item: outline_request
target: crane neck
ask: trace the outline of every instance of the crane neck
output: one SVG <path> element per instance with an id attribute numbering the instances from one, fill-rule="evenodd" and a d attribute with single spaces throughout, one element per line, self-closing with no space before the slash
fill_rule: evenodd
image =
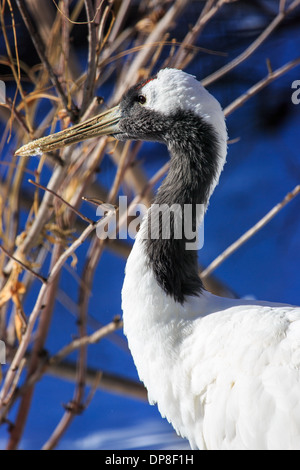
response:
<path id="1" fill-rule="evenodd" d="M 145 241 L 145 246 L 149 267 L 153 270 L 157 281 L 167 295 L 171 296 L 178 302 L 183 303 L 189 295 L 200 295 L 203 289 L 203 285 L 198 272 L 198 257 L 197 234 L 210 198 L 218 179 L 225 161 L 223 148 L 213 127 L 203 119 L 190 112 L 178 112 L 167 136 L 166 142 L 171 156 L 170 169 L 166 177 L 158 191 L 153 204 L 147 213 L 147 223 L 148 235 Z"/>

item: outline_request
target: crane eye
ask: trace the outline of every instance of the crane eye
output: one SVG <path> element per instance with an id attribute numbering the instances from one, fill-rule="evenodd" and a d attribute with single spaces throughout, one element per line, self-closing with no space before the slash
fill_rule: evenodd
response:
<path id="1" fill-rule="evenodd" d="M 137 99 L 139 103 L 143 105 L 144 104 L 146 103 L 146 98 L 145 96 L 140 94 L 141 95 L 138 95 Z"/>

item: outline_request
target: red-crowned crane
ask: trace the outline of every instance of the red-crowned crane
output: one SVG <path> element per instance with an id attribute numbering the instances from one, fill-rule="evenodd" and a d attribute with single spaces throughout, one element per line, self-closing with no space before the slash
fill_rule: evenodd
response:
<path id="1" fill-rule="evenodd" d="M 133 87 L 125 94 L 118 106 L 70 129 L 30 143 L 19 150 L 17 155 L 33 155 L 94 136 L 111 135 L 120 140 L 130 139 L 162 142 L 167 146 L 171 157 L 170 169 L 144 219 L 127 262 L 122 297 L 125 333 L 140 377 L 148 391 L 150 403 L 156 403 L 162 416 L 166 417 L 180 435 L 188 439 L 193 449 L 300 449 L 300 308 L 281 304 L 223 298 L 213 295 L 205 290 L 198 274 L 197 249 L 187 249 L 187 236 L 175 237 L 176 213 L 172 213 L 169 237 L 162 238 L 162 227 L 158 226 L 158 236 L 149 236 L 154 206 L 203 207 L 202 211 L 193 211 L 189 222 L 193 228 L 201 223 L 211 195 L 219 179 L 227 154 L 227 134 L 224 116 L 220 105 L 193 76 L 176 69 L 163 69 L 156 76 Z"/>

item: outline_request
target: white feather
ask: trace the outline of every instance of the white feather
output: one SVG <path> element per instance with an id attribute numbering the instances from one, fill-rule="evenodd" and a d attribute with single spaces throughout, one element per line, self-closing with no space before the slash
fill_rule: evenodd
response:
<path id="1" fill-rule="evenodd" d="M 200 297 L 191 297 L 182 306 L 165 294 L 158 285 L 143 253 L 143 242 L 138 235 L 127 263 L 122 296 L 122 304 L 124 319 L 124 329 L 140 377 L 148 391 L 150 404 L 157 403 L 160 413 L 170 421 L 178 433 L 189 440 L 192 448 L 207 449 L 300 449 L 300 309 L 296 307 L 270 303 L 220 298 L 205 291 Z"/>

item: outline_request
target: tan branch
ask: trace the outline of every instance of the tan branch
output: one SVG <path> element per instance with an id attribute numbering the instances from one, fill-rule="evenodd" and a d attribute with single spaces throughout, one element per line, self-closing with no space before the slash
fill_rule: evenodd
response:
<path id="1" fill-rule="evenodd" d="M 283 200 L 274 207 L 261 219 L 252 227 L 247 231 L 243 235 L 220 254 L 207 268 L 203 270 L 201 274 L 201 278 L 204 279 L 208 276 L 218 267 L 231 255 L 260 230 L 268 223 L 293 199 L 300 193 L 300 185 L 297 185 L 291 192 L 287 194 Z"/>

